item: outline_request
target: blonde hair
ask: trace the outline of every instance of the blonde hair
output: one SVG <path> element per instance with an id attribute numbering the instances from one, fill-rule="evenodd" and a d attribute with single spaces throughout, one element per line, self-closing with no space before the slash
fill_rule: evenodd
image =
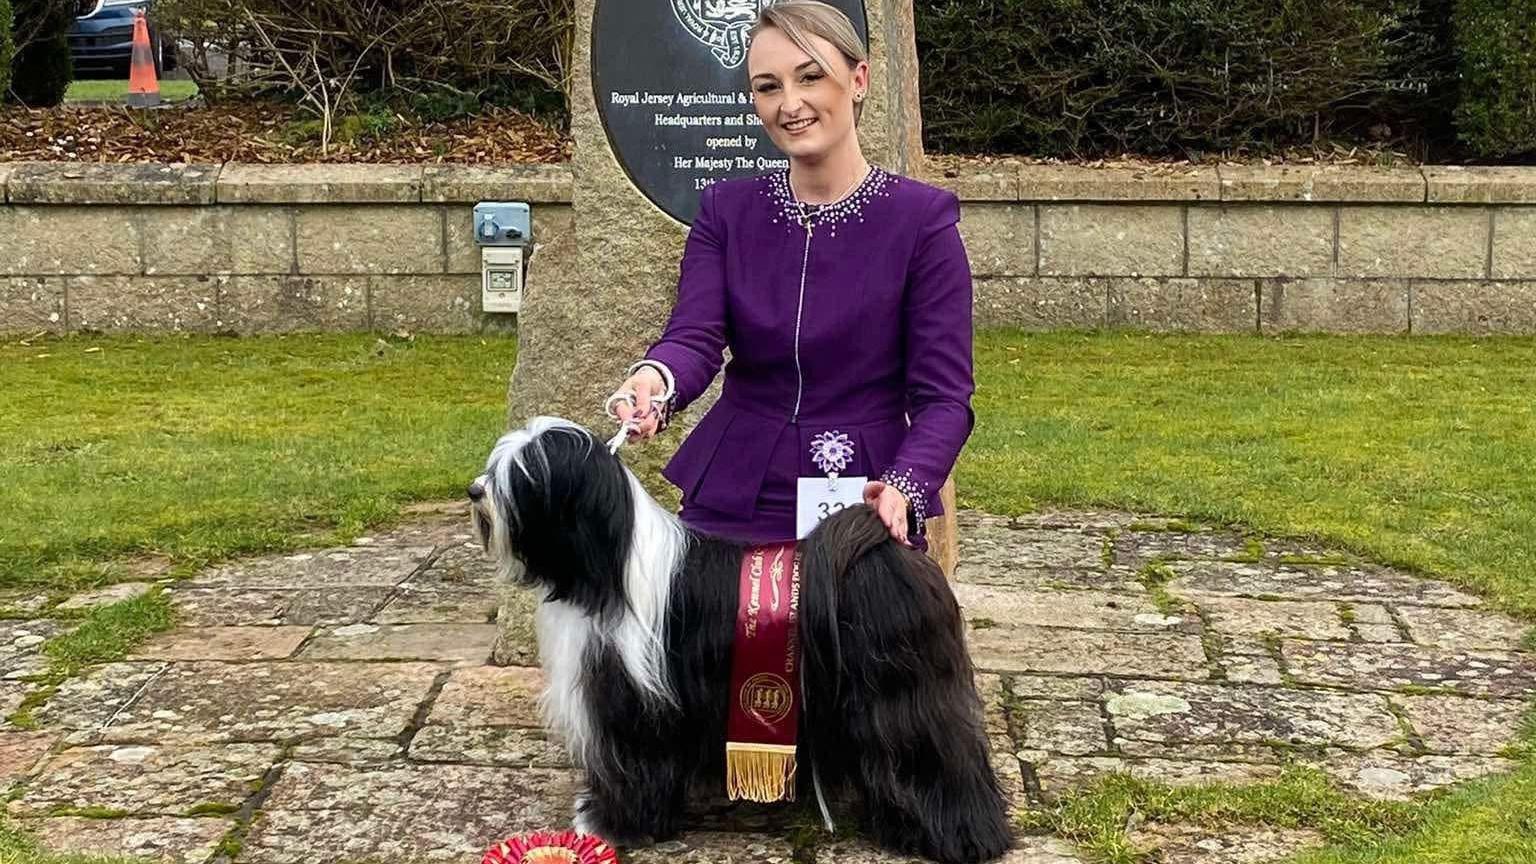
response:
<path id="1" fill-rule="evenodd" d="M 779 29 L 799 48 L 818 62 L 828 74 L 834 74 L 834 67 L 811 40 L 813 36 L 828 41 L 840 52 L 849 70 L 868 59 L 868 54 L 851 21 L 846 14 L 837 8 L 819 0 L 779 0 L 763 7 L 757 20 L 747 34 L 750 40 L 769 27 Z M 857 121 L 862 109 L 862 102 L 854 100 L 854 116 Z"/>

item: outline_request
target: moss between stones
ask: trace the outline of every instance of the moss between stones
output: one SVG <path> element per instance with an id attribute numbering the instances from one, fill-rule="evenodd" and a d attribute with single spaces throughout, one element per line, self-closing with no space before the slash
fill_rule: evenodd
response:
<path id="1" fill-rule="evenodd" d="M 1161 560 L 1155 560 L 1143 566 L 1137 577 L 1147 589 L 1154 606 L 1165 615 L 1182 614 L 1186 611 L 1184 604 L 1167 591 L 1166 585 L 1176 576 Z"/>
<path id="2" fill-rule="evenodd" d="M 186 815 L 190 817 L 230 815 L 239 812 L 240 806 L 231 804 L 216 802 L 205 802 L 194 806 L 187 811 Z"/>
<path id="3" fill-rule="evenodd" d="M 78 807 L 61 805 L 52 808 L 48 811 L 48 815 L 54 817 L 74 817 L 87 819 L 108 820 L 125 818 L 132 815 L 129 811 L 119 809 L 96 806 Z"/>

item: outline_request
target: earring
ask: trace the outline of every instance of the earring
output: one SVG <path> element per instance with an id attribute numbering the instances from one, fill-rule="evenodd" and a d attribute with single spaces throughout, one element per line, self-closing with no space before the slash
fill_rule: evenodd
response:
<path id="1" fill-rule="evenodd" d="M 854 100 L 857 102 L 861 102 L 864 98 L 864 92 L 859 92 L 854 95 Z"/>

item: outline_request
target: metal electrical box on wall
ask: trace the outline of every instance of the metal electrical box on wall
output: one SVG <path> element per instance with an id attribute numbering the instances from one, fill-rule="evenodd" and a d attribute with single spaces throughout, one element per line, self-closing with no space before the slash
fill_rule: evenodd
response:
<path id="1" fill-rule="evenodd" d="M 481 249 L 482 271 L 482 308 L 484 312 L 515 313 L 519 311 L 525 273 L 526 249 L 532 241 L 530 206 L 524 202 L 479 202 L 474 209 L 475 240 Z"/>

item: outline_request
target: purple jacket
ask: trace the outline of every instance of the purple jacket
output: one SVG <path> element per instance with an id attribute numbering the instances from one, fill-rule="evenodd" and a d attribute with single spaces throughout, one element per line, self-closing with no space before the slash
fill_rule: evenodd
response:
<path id="1" fill-rule="evenodd" d="M 677 388 L 671 410 L 681 410 L 707 390 L 729 349 L 721 397 L 685 440 L 662 474 L 683 492 L 682 519 L 697 528 L 753 542 L 794 538 L 795 477 L 823 475 L 812 458 L 812 440 L 822 432 L 846 433 L 855 452 L 842 474 L 880 477 L 906 494 L 918 534 L 924 519 L 941 513 L 938 494 L 972 428 L 972 279 L 957 225 L 960 207 L 953 193 L 875 168 L 852 195 L 809 216 L 810 229 L 790 192 L 786 172 L 716 183 L 705 190 L 682 259 L 677 303 L 662 336 L 645 355 L 670 369 Z"/>

